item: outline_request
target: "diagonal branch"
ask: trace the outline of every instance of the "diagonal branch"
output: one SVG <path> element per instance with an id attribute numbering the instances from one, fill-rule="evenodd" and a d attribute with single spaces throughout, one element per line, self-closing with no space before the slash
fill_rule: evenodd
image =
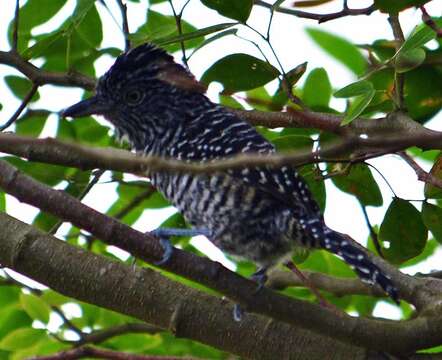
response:
<path id="1" fill-rule="evenodd" d="M 22 102 L 18 108 L 9 120 L 4 124 L 0 126 L 0 131 L 3 131 L 13 124 L 18 118 L 27 105 L 31 100 L 34 95 L 37 91 L 38 89 L 38 85 L 34 84 L 33 83 L 32 87 L 25 97 Z"/>

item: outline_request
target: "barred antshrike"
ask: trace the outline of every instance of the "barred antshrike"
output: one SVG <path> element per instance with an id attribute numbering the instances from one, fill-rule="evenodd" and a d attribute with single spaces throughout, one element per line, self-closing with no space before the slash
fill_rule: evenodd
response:
<path id="1" fill-rule="evenodd" d="M 285 166 L 280 168 L 251 167 L 208 175 L 181 173 L 157 172 L 150 174 L 152 183 L 176 206 L 190 224 L 226 253 L 255 262 L 263 269 L 258 273 L 263 276 L 266 269 L 286 259 L 295 247 L 323 248 L 342 257 L 356 272 L 362 280 L 377 284 L 397 302 L 398 296 L 397 291 L 390 280 L 376 265 L 371 262 L 364 251 L 351 244 L 343 235 L 328 228 L 318 207 L 304 181 L 292 167 Z M 251 125 L 223 107 L 213 103 L 205 96 L 202 87 L 185 68 L 174 62 L 172 57 L 163 50 L 146 43 L 119 56 L 114 64 L 98 82 L 95 96 L 70 107 L 63 112 L 64 116 L 77 117 L 100 113 L 114 125 L 118 134 L 128 139 L 134 149 L 145 154 L 201 162 L 228 157 L 241 153 L 269 154 L 275 151 L 273 145 L 257 132 Z M 170 257 L 171 249 L 164 256 L 164 262 Z"/>

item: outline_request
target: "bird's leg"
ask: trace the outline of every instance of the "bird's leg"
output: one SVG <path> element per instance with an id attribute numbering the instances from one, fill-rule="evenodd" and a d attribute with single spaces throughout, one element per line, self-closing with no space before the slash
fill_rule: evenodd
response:
<path id="1" fill-rule="evenodd" d="M 259 292 L 264 286 L 268 278 L 266 273 L 268 269 L 267 267 L 260 267 L 257 271 L 250 276 L 250 279 L 254 281 L 258 284 L 255 294 Z M 239 304 L 235 304 L 234 307 L 233 312 L 233 316 L 234 320 L 238 322 L 241 321 L 242 316 L 244 312 Z"/>
<path id="2" fill-rule="evenodd" d="M 258 284 L 258 286 L 256 290 L 256 292 L 259 292 L 264 286 L 264 285 L 268 278 L 266 272 L 267 274 L 267 267 L 260 267 L 256 272 L 252 274 L 250 278 Z"/>
<path id="3" fill-rule="evenodd" d="M 163 255 L 161 260 L 154 263 L 156 265 L 162 265 L 169 261 L 172 255 L 174 247 L 169 240 L 171 236 L 196 236 L 200 235 L 209 236 L 209 231 L 206 229 L 190 229 L 168 228 L 157 228 L 149 233 L 158 238 L 159 238 L 160 244 L 164 251 Z"/>
<path id="4" fill-rule="evenodd" d="M 318 300 L 320 305 L 324 307 L 328 308 L 334 311 L 337 311 L 342 312 L 337 307 L 326 300 L 321 294 L 316 287 L 297 267 L 294 263 L 293 261 L 287 261 L 287 262 L 283 264 L 290 270 L 303 282 L 305 286 L 311 290 Z"/>

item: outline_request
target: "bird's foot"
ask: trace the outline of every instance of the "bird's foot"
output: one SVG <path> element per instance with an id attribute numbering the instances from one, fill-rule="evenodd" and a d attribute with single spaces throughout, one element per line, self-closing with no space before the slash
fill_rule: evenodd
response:
<path id="1" fill-rule="evenodd" d="M 255 294 L 259 292 L 264 286 L 268 278 L 266 273 L 268 268 L 264 267 L 260 267 L 256 272 L 251 275 L 250 279 L 256 282 L 258 285 L 255 291 Z M 239 304 L 234 304 L 233 312 L 233 316 L 234 320 L 238 322 L 241 321 L 244 311 Z"/>
<path id="2" fill-rule="evenodd" d="M 158 265 L 163 265 L 169 261 L 173 253 L 174 248 L 170 241 L 170 237 L 175 236 L 183 236 L 190 237 L 200 235 L 209 236 L 210 232 L 206 229 L 190 229 L 168 228 L 157 228 L 149 233 L 158 238 L 159 238 L 160 244 L 164 250 L 162 258 L 158 261 L 153 264 Z"/>

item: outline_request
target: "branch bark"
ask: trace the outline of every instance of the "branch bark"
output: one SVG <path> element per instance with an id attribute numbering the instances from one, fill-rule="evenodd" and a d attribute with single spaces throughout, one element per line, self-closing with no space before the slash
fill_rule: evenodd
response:
<path id="1" fill-rule="evenodd" d="M 342 358 L 350 352 L 357 359 L 365 359 L 366 353 L 363 349 L 345 344 L 311 332 L 260 316 L 248 314 L 239 324 L 232 319 L 232 305 L 224 300 L 201 292 L 173 281 L 148 268 L 139 268 L 125 265 L 70 245 L 0 212 L 0 225 L 5 231 L 0 232 L 0 263 L 29 277 L 65 295 L 131 316 L 172 332 L 178 337 L 183 337 L 199 341 L 247 358 L 264 359 L 286 358 L 288 353 L 293 358 L 325 359 L 331 355 L 336 358 Z M 209 325 L 213 331 L 207 331 Z"/>

